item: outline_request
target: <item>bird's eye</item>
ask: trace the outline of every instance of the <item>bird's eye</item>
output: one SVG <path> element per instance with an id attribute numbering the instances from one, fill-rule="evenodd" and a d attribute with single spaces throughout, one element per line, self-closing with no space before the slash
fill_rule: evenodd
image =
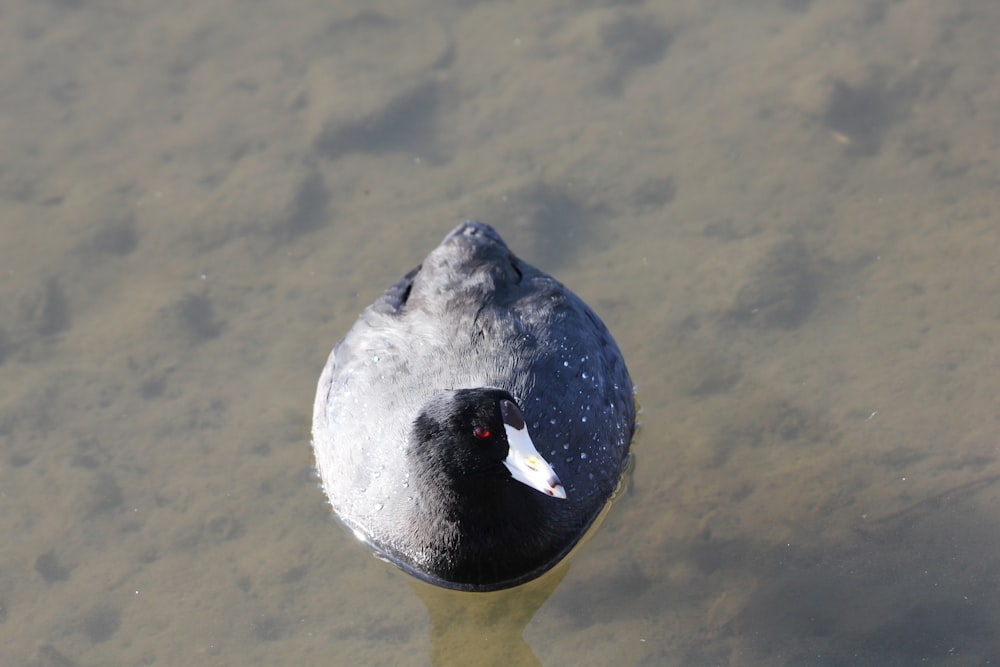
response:
<path id="1" fill-rule="evenodd" d="M 491 435 L 491 431 L 487 427 L 480 425 L 475 427 L 473 433 L 477 438 L 482 439 L 488 439 Z"/>

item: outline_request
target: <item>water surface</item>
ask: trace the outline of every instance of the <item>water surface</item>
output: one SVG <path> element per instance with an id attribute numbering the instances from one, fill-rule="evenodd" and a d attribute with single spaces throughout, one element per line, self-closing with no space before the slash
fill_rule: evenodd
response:
<path id="1" fill-rule="evenodd" d="M 1000 180 L 1000 75 L 995 46 L 1000 6 L 990 0 L 671 2 L 195 2 L 15 0 L 0 8 L 0 535 L 0 665 L 413 665 L 490 663 L 501 641 L 526 665 L 980 665 L 1000 662 L 1000 461 L 1000 302 L 998 184 Z M 632 483 L 599 530 L 555 578 L 484 608 L 471 598 L 441 600 L 372 557 L 335 523 L 313 473 L 308 431 L 315 381 L 330 349 L 360 311 L 466 217 L 490 221 L 523 258 L 554 274 L 592 304 L 618 338 L 639 389 L 642 425 Z"/>

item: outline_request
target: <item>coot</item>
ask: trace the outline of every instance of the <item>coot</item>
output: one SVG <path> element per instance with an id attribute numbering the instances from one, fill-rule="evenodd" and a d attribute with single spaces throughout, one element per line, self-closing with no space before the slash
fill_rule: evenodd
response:
<path id="1" fill-rule="evenodd" d="M 564 285 L 515 256 L 491 226 L 469 220 L 455 228 L 428 257 L 369 306 L 333 350 L 319 380 L 313 417 L 313 447 L 323 486 L 336 513 L 376 554 L 421 579 L 453 590 L 490 591 L 518 585 L 543 574 L 569 552 L 606 505 L 624 470 L 634 429 L 635 405 L 631 380 L 619 349 L 599 317 Z"/>

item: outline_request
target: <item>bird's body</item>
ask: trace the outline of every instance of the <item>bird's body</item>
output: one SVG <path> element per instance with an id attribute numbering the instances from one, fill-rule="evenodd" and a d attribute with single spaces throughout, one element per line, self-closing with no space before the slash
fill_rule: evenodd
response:
<path id="1" fill-rule="evenodd" d="M 635 410 L 631 380 L 617 345 L 594 312 L 560 283 L 514 256 L 490 226 L 468 221 L 454 230 L 423 262 L 366 309 L 332 353 L 319 381 L 313 421 L 314 450 L 323 485 L 337 515 L 379 554 L 414 575 L 438 585 L 465 590 L 495 590 L 528 581 L 554 566 L 576 543 L 607 503 L 622 473 L 634 428 Z M 519 474 L 511 460 L 516 448 L 524 466 Z M 515 447 L 515 440 L 526 443 L 528 452 Z M 545 478 L 554 469 L 557 480 Z"/>

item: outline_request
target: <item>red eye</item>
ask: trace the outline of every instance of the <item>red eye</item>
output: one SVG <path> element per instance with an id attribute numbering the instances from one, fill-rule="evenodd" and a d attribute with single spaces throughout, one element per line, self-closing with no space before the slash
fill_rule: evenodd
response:
<path id="1" fill-rule="evenodd" d="M 489 429 L 485 427 L 480 425 L 475 427 L 474 432 L 475 437 L 482 439 L 486 439 L 490 437 L 491 433 Z"/>

